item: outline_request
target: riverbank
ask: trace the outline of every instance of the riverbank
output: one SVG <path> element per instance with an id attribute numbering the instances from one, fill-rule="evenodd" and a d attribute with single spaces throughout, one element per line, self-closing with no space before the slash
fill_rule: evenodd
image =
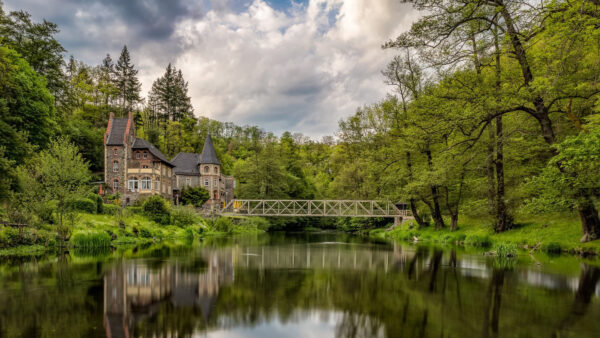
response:
<path id="1" fill-rule="evenodd" d="M 264 219 L 245 217 L 206 219 L 196 214 L 188 213 L 184 215 L 180 214 L 171 221 L 169 225 L 161 225 L 134 210 L 125 210 L 121 214 L 115 215 L 84 213 L 80 213 L 77 219 L 70 227 L 70 234 L 66 241 L 62 241 L 55 225 L 41 225 L 33 227 L 25 227 L 21 229 L 5 226 L 0 226 L 0 257 L 37 255 L 46 251 L 60 247 L 72 249 L 105 248 L 136 245 L 153 244 L 164 242 L 176 243 L 181 242 L 190 243 L 197 239 L 228 235 L 263 233 L 266 226 Z"/>
<path id="2" fill-rule="evenodd" d="M 581 233 L 581 227 L 579 219 L 571 215 L 555 214 L 530 217 L 523 217 L 517 218 L 515 227 L 502 233 L 494 233 L 489 219 L 463 217 L 459 222 L 458 230 L 451 232 L 448 227 L 440 230 L 429 227 L 418 229 L 415 221 L 405 221 L 401 225 L 390 230 L 384 229 L 377 229 L 369 231 L 369 236 L 379 238 L 392 239 L 401 241 L 443 243 L 489 248 L 502 244 L 507 245 L 513 245 L 520 249 L 532 251 L 542 251 L 555 254 L 564 253 L 582 256 L 600 256 L 600 240 L 584 243 L 580 243 Z"/>

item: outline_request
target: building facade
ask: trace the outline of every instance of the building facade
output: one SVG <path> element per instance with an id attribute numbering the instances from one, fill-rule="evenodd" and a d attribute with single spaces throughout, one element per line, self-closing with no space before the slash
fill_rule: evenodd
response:
<path id="1" fill-rule="evenodd" d="M 104 137 L 105 151 L 105 183 L 107 187 L 106 192 L 120 195 L 122 204 L 130 206 L 136 199 L 158 194 L 170 200 L 173 196 L 173 188 L 174 166 L 154 145 L 143 139 L 137 138 L 132 113 L 126 118 L 115 118 L 111 112 Z"/>
<path id="2" fill-rule="evenodd" d="M 207 202 L 207 206 L 220 206 L 222 207 L 234 198 L 235 179 L 231 176 L 223 175 L 221 163 L 216 154 L 211 137 L 208 134 L 204 143 L 202 154 L 190 153 L 180 153 L 171 161 L 175 166 L 175 171 L 174 192 L 176 200 L 179 198 L 181 191 L 187 187 L 194 187 L 201 186 L 208 190 L 210 198 Z"/>
<path id="3" fill-rule="evenodd" d="M 203 149 L 202 154 L 190 153 L 178 153 L 171 162 L 151 143 L 143 139 L 137 138 L 132 113 L 126 118 L 117 118 L 111 113 L 104 137 L 105 151 L 105 179 L 106 193 L 120 194 L 123 205 L 130 205 L 138 199 L 157 194 L 178 203 L 181 191 L 185 188 L 201 186 L 209 191 L 210 198 L 207 202 L 207 206 L 214 207 L 222 207 L 234 198 L 234 190 L 235 182 L 233 177 L 222 174 L 222 166 L 216 154 L 210 135 L 206 138 Z"/>

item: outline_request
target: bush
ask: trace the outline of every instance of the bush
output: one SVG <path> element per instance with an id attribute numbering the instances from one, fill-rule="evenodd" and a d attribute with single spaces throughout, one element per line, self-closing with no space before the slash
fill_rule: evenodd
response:
<path id="1" fill-rule="evenodd" d="M 74 247 L 80 248 L 85 247 L 109 247 L 111 244 L 111 236 L 107 233 L 103 231 L 87 231 L 83 232 L 77 232 L 72 236 L 71 241 Z"/>
<path id="2" fill-rule="evenodd" d="M 129 207 L 126 209 L 132 212 L 130 213 L 137 214 L 143 214 L 143 210 L 142 207 L 141 207 L 131 206 L 133 207 Z"/>
<path id="3" fill-rule="evenodd" d="M 551 242 L 544 246 L 544 251 L 551 254 L 559 254 L 563 251 L 562 250 L 560 243 L 555 242 Z"/>
<path id="4" fill-rule="evenodd" d="M 169 205 L 165 199 L 158 195 L 153 195 L 145 200 L 142 207 L 143 213 L 148 216 L 154 221 L 162 225 L 166 225 L 170 223 L 170 218 Z"/>
<path id="5" fill-rule="evenodd" d="M 234 225 L 231 219 L 226 217 L 220 217 L 218 218 L 217 218 L 213 225 L 215 230 L 218 231 L 223 232 L 230 233 L 234 230 Z"/>
<path id="6" fill-rule="evenodd" d="M 153 236 L 152 231 L 146 227 L 142 227 L 144 226 L 138 228 L 134 228 L 134 233 L 136 233 L 138 237 L 143 238 L 148 238 L 146 239 L 153 238 Z"/>
<path id="7" fill-rule="evenodd" d="M 185 239 L 188 241 L 192 242 L 194 239 L 194 233 L 191 228 L 187 228 L 185 231 Z"/>
<path id="8" fill-rule="evenodd" d="M 514 244 L 506 244 L 500 243 L 502 244 L 497 245 L 495 251 L 497 257 L 505 257 L 507 258 L 512 257 L 516 257 L 517 255 L 517 246 Z"/>
<path id="9" fill-rule="evenodd" d="M 116 215 L 119 211 L 120 207 L 116 205 L 112 204 L 104 204 L 103 207 L 103 214 L 112 215 Z"/>
<path id="10" fill-rule="evenodd" d="M 92 214 L 96 212 L 97 208 L 96 203 L 93 201 L 87 198 L 81 198 L 77 199 L 74 199 L 68 202 L 69 207 L 75 210 L 90 213 Z"/>
<path id="11" fill-rule="evenodd" d="M 94 201 L 94 202 L 96 205 L 96 213 L 98 214 L 102 214 L 103 212 L 103 207 L 104 205 L 102 197 L 100 195 L 93 193 L 92 193 L 88 195 L 88 199 Z"/>
<path id="12" fill-rule="evenodd" d="M 254 227 L 264 231 L 267 231 L 271 226 L 270 222 L 266 219 L 261 217 L 248 217 L 243 219 L 243 220 L 240 224 L 241 226 L 250 227 Z"/>
<path id="13" fill-rule="evenodd" d="M 187 207 L 177 207 L 172 209 L 171 213 L 172 219 L 172 224 L 180 227 L 184 227 L 192 225 L 196 223 L 196 213 L 193 208 Z"/>
<path id="14" fill-rule="evenodd" d="M 181 200 L 184 205 L 192 205 L 196 207 L 202 206 L 210 197 L 209 191 L 201 186 L 195 187 L 188 187 L 184 188 L 181 192 Z"/>
<path id="15" fill-rule="evenodd" d="M 465 242 L 467 244 L 472 246 L 486 248 L 491 246 L 492 244 L 491 239 L 487 236 L 474 235 L 470 235 L 466 237 Z"/>

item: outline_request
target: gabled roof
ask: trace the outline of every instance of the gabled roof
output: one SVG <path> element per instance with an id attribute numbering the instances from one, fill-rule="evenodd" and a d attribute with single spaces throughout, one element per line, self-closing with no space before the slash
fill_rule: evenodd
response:
<path id="1" fill-rule="evenodd" d="M 113 118 L 110 130 L 108 134 L 106 145 L 111 146 L 117 145 L 120 146 L 124 145 L 124 136 L 128 122 L 128 118 Z"/>
<path id="2" fill-rule="evenodd" d="M 192 175 L 200 175 L 199 167 L 198 167 L 200 159 L 200 155 L 195 153 L 178 153 L 170 162 L 175 166 L 174 170 L 175 174 Z"/>
<path id="3" fill-rule="evenodd" d="M 216 164 L 221 165 L 221 164 L 217 156 L 211 139 L 210 134 L 208 134 L 205 140 L 200 160 L 201 165 L 202 164 Z"/>
<path id="4" fill-rule="evenodd" d="M 149 142 L 145 140 L 140 138 L 136 138 L 133 144 L 132 149 L 148 149 L 152 155 L 153 155 L 158 158 L 163 162 L 173 167 L 174 167 L 174 163 L 173 165 L 170 161 L 169 162 L 163 153 L 158 150 L 154 145 Z"/>

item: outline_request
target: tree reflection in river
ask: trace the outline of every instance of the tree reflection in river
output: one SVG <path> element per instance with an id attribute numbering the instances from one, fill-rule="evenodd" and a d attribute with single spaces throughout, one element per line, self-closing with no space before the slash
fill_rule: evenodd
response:
<path id="1" fill-rule="evenodd" d="M 310 332 L 318 332 L 318 336 L 357 337 L 403 336 L 407 337 L 472 336 L 497 337 L 530 336 L 591 337 L 600 331 L 598 295 L 599 268 L 585 263 L 575 275 L 551 273 L 543 267 L 516 262 L 510 266 L 498 264 L 482 255 L 422 246 L 405 246 L 371 243 L 336 237 L 288 237 L 258 238 L 252 242 L 219 240 L 194 248 L 153 247 L 141 249 L 128 259 L 122 253 L 96 260 L 93 256 L 63 256 L 43 262 L 18 262 L 13 265 L 0 266 L 0 336 L 123 337 L 218 335 L 230 330 L 232 335 L 253 337 L 282 336 L 304 337 Z M 576 259 L 566 258 L 567 262 L 578 264 Z"/>

